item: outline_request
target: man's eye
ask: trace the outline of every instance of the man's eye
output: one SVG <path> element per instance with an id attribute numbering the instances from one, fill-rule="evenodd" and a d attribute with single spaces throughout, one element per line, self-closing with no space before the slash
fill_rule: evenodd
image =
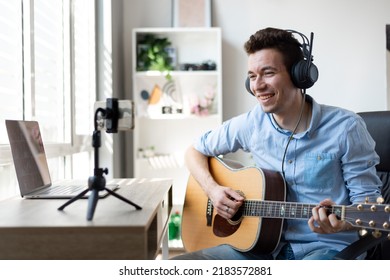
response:
<path id="1" fill-rule="evenodd" d="M 255 80 L 256 79 L 256 75 L 250 75 L 247 77 L 251 80 Z"/>
<path id="2" fill-rule="evenodd" d="M 268 71 L 263 74 L 266 76 L 271 76 L 275 74 L 276 73 L 272 71 Z"/>

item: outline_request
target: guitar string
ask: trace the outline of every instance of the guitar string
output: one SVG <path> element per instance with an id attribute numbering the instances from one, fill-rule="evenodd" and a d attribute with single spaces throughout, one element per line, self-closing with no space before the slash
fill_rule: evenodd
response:
<path id="1" fill-rule="evenodd" d="M 286 207 L 287 208 L 294 209 L 311 208 L 316 206 L 318 205 L 312 204 L 303 204 L 298 202 L 296 203 L 292 202 L 278 201 L 274 201 L 252 200 L 246 200 L 245 203 L 245 208 L 250 209 L 254 207 L 256 209 L 264 209 L 265 207 L 269 208 L 270 206 L 276 208 L 274 209 L 278 209 L 282 206 Z M 376 205 L 377 209 L 375 211 L 367 208 L 362 210 L 349 206 L 345 206 L 345 209 L 348 212 L 367 212 L 367 210 L 374 213 L 379 212 L 383 210 L 387 213 L 385 209 L 389 205 Z M 327 207 L 329 209 L 337 210 L 343 208 L 344 206 L 341 206 L 336 205 Z M 373 205 L 369 205 L 371 209 L 371 207 Z"/>
<path id="2" fill-rule="evenodd" d="M 273 214 L 277 212 L 281 213 L 276 209 L 281 208 L 277 204 L 281 205 L 284 203 L 272 202 L 270 210 L 269 205 L 266 207 L 260 203 L 260 208 L 259 205 L 259 201 L 255 201 L 253 202 L 249 201 L 249 211 L 246 211 L 247 216 L 253 216 L 272 217 L 294 219 L 307 219 L 311 217 L 311 213 L 310 209 L 315 206 L 311 204 L 303 205 L 296 205 L 296 209 L 298 212 L 305 208 L 308 214 L 302 215 L 287 215 Z M 386 217 L 381 221 L 375 221 L 375 225 L 370 225 L 372 222 L 372 220 L 360 219 L 359 224 L 356 219 L 348 217 L 344 217 L 344 221 L 349 223 L 355 227 L 362 228 L 369 230 L 380 230 L 389 232 L 390 229 L 385 227 L 384 225 L 388 218 Z M 353 209 L 348 209 L 348 212 L 363 214 L 361 210 L 355 209 L 351 208 Z M 341 206 L 334 206 L 328 208 L 332 210 L 342 208 Z M 267 213 L 264 211 L 267 210 Z M 286 206 L 288 208 L 287 203 Z"/>
<path id="3" fill-rule="evenodd" d="M 245 202 L 246 205 L 243 214 L 249 216 L 277 217 L 282 218 L 307 218 L 311 217 L 311 208 L 317 205 L 311 204 L 301 204 L 289 203 L 270 201 L 265 202 L 263 201 L 252 200 L 252 201 L 249 200 Z M 330 214 L 335 213 L 339 218 L 341 214 L 341 210 L 342 206 L 331 206 L 327 208 L 330 210 Z M 349 207 L 343 209 L 350 214 L 354 214 L 358 213 L 364 215 L 365 211 Z M 378 209 L 374 212 L 371 210 L 367 209 L 378 217 L 380 213 L 387 205 L 377 205 Z M 344 220 L 353 224 L 356 225 L 355 223 L 358 218 L 353 218 L 344 215 Z M 372 220 L 366 219 L 360 215 L 360 220 L 363 224 L 368 223 Z M 388 215 L 387 215 L 385 210 L 382 214 L 383 218 L 381 220 L 387 223 Z M 283 211 L 280 209 L 284 209 Z"/>

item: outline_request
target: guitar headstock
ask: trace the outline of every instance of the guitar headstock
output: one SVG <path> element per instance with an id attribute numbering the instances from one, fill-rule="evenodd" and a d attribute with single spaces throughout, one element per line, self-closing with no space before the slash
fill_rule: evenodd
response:
<path id="1" fill-rule="evenodd" d="M 390 232 L 390 211 L 390 205 L 377 203 L 372 204 L 366 202 L 345 207 L 345 212 L 343 216 L 342 214 L 342 219 L 346 221 L 355 227 L 364 229 L 368 231 L 372 231 L 373 236 L 378 238 L 381 236 L 382 232 Z M 390 240 L 390 233 L 389 233 L 388 237 Z"/>

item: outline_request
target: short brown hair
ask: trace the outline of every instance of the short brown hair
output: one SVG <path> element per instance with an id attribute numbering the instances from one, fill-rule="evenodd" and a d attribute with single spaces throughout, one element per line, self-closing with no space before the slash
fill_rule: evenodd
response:
<path id="1" fill-rule="evenodd" d="M 262 29 L 251 35 L 248 41 L 244 45 L 245 50 L 248 55 L 252 54 L 263 49 L 275 49 L 281 53 L 283 57 L 284 63 L 288 71 L 291 72 L 292 65 L 303 59 L 303 55 L 301 45 L 297 39 L 293 36 L 292 32 L 285 30 L 275 28 L 267 27 L 269 28 Z"/>

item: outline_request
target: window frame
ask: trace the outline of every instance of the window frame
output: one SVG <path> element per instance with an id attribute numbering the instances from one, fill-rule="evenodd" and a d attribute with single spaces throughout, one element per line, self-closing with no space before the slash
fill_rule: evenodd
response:
<path id="1" fill-rule="evenodd" d="M 73 178 L 73 155 L 86 152 L 89 158 L 89 164 L 88 168 L 92 168 L 93 160 L 93 149 L 91 144 L 92 130 L 90 134 L 76 134 L 75 128 L 76 124 L 75 115 L 75 105 L 73 101 L 75 100 L 75 59 L 73 47 L 74 47 L 74 25 L 73 9 L 75 0 L 62 0 L 64 9 L 67 14 L 67 18 L 64 23 L 68 27 L 65 31 L 68 37 L 67 43 L 69 47 L 67 49 L 64 41 L 64 50 L 69 52 L 68 55 L 69 61 L 63 61 L 66 64 L 64 89 L 63 94 L 64 98 L 65 121 L 63 142 L 55 143 L 45 143 L 45 149 L 48 160 L 58 158 L 65 169 L 61 172 L 60 177 Z M 35 95 L 34 78 L 32 74 L 34 70 L 34 47 L 33 40 L 34 0 L 20 0 L 22 12 L 23 46 L 23 104 L 23 119 L 34 119 L 35 114 L 34 93 Z M 13 161 L 10 146 L 9 144 L 0 144 L 0 171 L 5 167 L 13 166 Z M 96 37 L 96 13 L 95 8 L 96 4 L 96 0 L 90 0 L 93 7 L 93 31 Z M 18 190 L 17 186 L 8 186 L 8 188 L 13 188 L 11 194 L 17 194 Z M 97 55 L 94 48 L 94 63 L 96 64 Z M 96 73 L 94 73 L 94 85 L 96 88 Z M 0 200 L 7 198 L 2 196 L 0 191 Z M 96 95 L 92 96 L 96 101 Z M 26 55 L 27 51 L 31 55 Z M 90 127 L 92 127 L 92 117 Z M 71 131 L 70 135 L 67 131 Z"/>

